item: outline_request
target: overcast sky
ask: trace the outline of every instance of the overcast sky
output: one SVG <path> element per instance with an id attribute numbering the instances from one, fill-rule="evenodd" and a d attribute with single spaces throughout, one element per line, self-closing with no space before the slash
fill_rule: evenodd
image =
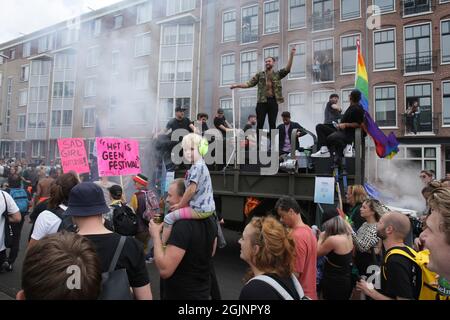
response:
<path id="1" fill-rule="evenodd" d="M 83 13 L 90 11 L 89 7 L 95 10 L 122 1 L 120 0 L 0 0 L 0 44 L 10 40 L 54 24 L 68 19 Z"/>

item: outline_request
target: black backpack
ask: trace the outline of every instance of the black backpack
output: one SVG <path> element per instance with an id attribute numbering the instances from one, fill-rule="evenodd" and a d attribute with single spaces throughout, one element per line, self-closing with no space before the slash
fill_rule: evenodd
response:
<path id="1" fill-rule="evenodd" d="M 58 228 L 58 232 L 65 231 L 77 233 L 78 231 L 78 227 L 73 221 L 71 216 L 68 216 L 64 215 L 65 210 L 58 206 L 57 208 L 53 209 L 47 209 L 61 219 L 61 223 Z"/>
<path id="2" fill-rule="evenodd" d="M 136 215 L 130 207 L 123 203 L 118 203 L 120 204 L 112 205 L 113 209 L 114 208 L 113 212 L 113 216 L 112 220 L 113 220 L 114 231 L 119 234 L 125 236 L 136 236 L 138 229 L 138 223 Z"/>

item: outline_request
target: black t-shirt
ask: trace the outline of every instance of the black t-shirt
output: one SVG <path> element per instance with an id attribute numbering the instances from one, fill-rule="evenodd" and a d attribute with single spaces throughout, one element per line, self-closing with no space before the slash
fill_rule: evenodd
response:
<path id="1" fill-rule="evenodd" d="M 393 254 L 388 258 L 387 263 L 383 263 L 385 275 L 387 279 L 385 279 L 381 271 L 381 290 L 382 294 L 394 299 L 397 297 L 408 299 L 418 299 L 420 293 L 421 279 L 421 272 L 418 266 L 408 258 L 398 254 Z M 385 257 L 392 249 L 396 248 L 407 251 L 407 247 L 393 247 L 385 253 Z"/>
<path id="2" fill-rule="evenodd" d="M 239 300 L 284 300 L 282 296 L 270 285 L 263 281 L 259 280 L 252 280 L 243 287 L 239 296 Z M 274 274 L 264 274 L 271 277 L 275 280 L 296 300 L 300 300 L 300 298 L 293 282 L 291 278 L 282 278 Z"/>
<path id="3" fill-rule="evenodd" d="M 143 245 L 133 238 L 128 236 L 127 238 L 117 264 L 116 269 L 126 269 L 128 277 L 131 287 L 141 287 L 149 284 L 149 276 L 146 267 Z M 86 235 L 86 237 L 93 242 L 100 260 L 102 272 L 107 272 L 109 268 L 121 236 L 116 233 L 108 233 L 110 234 L 90 235 Z"/>
<path id="4" fill-rule="evenodd" d="M 229 126 L 227 126 L 225 117 L 220 118 L 216 116 L 214 119 L 214 125 L 217 129 L 221 131 L 222 135 L 225 136 L 227 132 L 219 128 L 222 125 L 227 128 Z"/>
<path id="5" fill-rule="evenodd" d="M 172 129 L 172 133 L 173 132 L 178 129 L 184 129 L 190 131 L 188 132 L 192 132 L 192 129 L 190 128 L 191 120 L 190 122 L 189 118 L 184 118 L 180 120 L 173 118 L 167 124 L 166 129 Z"/>
<path id="6" fill-rule="evenodd" d="M 346 111 L 343 116 L 341 120 L 341 123 L 355 123 L 362 124 L 364 121 L 364 111 L 361 105 L 351 105 Z M 346 128 L 344 131 L 347 136 L 350 137 L 354 138 L 355 130 L 354 128 Z"/>
<path id="7" fill-rule="evenodd" d="M 247 123 L 244 127 L 243 130 L 245 133 L 247 130 L 251 130 L 253 127 L 253 126 Z"/>
<path id="8" fill-rule="evenodd" d="M 332 102 L 328 102 L 326 105 L 325 112 L 325 119 L 324 123 L 327 124 L 332 124 L 333 121 L 338 122 L 339 119 L 341 119 L 341 112 L 332 108 L 333 103 Z"/>
<path id="9" fill-rule="evenodd" d="M 210 296 L 210 268 L 214 241 L 217 236 L 217 225 L 213 217 L 202 220 L 180 220 L 174 224 L 167 245 L 172 245 L 185 250 L 185 254 L 172 276 L 164 281 L 164 300 L 208 300 Z"/>

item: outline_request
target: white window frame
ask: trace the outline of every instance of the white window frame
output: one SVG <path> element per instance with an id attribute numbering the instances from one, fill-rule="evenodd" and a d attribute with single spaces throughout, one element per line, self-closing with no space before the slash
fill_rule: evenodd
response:
<path id="1" fill-rule="evenodd" d="M 280 19 L 281 3 L 283 1 L 277 0 L 267 0 L 263 2 L 263 26 L 263 31 L 262 35 L 271 35 L 275 34 L 280 33 L 281 27 Z M 267 33 L 266 32 L 266 14 L 265 5 L 271 2 L 278 2 L 278 7 L 279 5 L 277 17 L 278 19 L 278 29 L 279 30 Z M 258 23 L 259 21 L 259 16 L 258 18 Z M 258 32 L 259 34 L 259 29 Z"/>
<path id="2" fill-rule="evenodd" d="M 337 76 L 335 70 L 335 62 L 336 64 L 335 57 L 335 48 L 334 37 L 329 37 L 327 38 L 323 38 L 315 39 L 310 42 L 312 47 L 311 49 L 312 51 L 312 59 L 314 59 L 314 52 L 315 54 L 314 47 L 314 43 L 318 41 L 329 40 L 333 41 L 332 42 L 333 48 L 333 57 L 332 55 L 333 61 L 332 65 L 333 75 L 333 80 L 331 81 L 325 81 L 313 82 L 312 84 L 314 85 L 326 83 L 334 83 L 336 80 Z M 318 92 L 322 90 L 320 90 L 315 90 L 312 92 Z M 324 90 L 322 91 L 326 91 L 328 90 Z"/>
<path id="3" fill-rule="evenodd" d="M 390 71 L 397 70 L 398 65 L 397 64 L 397 37 L 396 28 L 383 28 L 385 29 L 373 30 L 372 35 L 372 62 L 373 70 L 371 71 L 375 72 Z M 376 66 L 375 55 L 375 33 L 378 32 L 389 31 L 391 30 L 395 31 L 394 32 L 394 61 L 395 67 L 393 68 L 376 69 L 375 66 Z"/>
<path id="4" fill-rule="evenodd" d="M 398 124 L 398 116 L 399 112 L 398 107 L 398 97 L 399 97 L 397 84 L 391 84 L 381 85 L 382 84 L 373 86 L 373 90 L 372 94 L 373 98 L 373 107 L 374 105 L 373 112 L 373 116 L 375 123 L 376 121 L 376 93 L 376 89 L 379 88 L 383 88 L 394 87 L 395 89 L 395 115 L 396 113 L 395 121 L 395 125 L 393 126 L 380 126 L 381 129 L 390 129 L 394 130 L 399 129 Z M 405 95 L 406 97 L 406 93 L 405 91 Z"/>
<path id="5" fill-rule="evenodd" d="M 440 21 L 440 27 L 439 31 L 440 41 L 440 64 L 442 65 L 446 65 L 450 64 L 450 60 L 449 62 L 443 62 L 443 54 L 442 50 L 443 46 L 442 37 L 442 26 L 443 22 L 449 22 L 450 24 L 450 19 L 443 19 L 441 20 Z M 450 2 L 450 0 L 449 0 L 449 4 Z"/>
<path id="6" fill-rule="evenodd" d="M 276 63 L 278 66 L 279 68 L 280 59 L 281 61 L 280 50 L 280 46 L 278 45 L 269 45 L 271 46 L 264 47 L 262 50 L 262 57 L 263 67 L 266 58 L 265 57 L 265 51 L 271 49 L 278 49 L 278 54 Z"/>
<path id="7" fill-rule="evenodd" d="M 411 27 L 417 26 L 424 25 L 428 24 L 429 26 L 430 36 L 429 34 L 430 42 L 431 62 L 431 71 L 408 73 L 406 71 L 406 67 L 404 67 L 403 77 L 404 76 L 413 76 L 417 75 L 434 74 L 433 67 L 433 34 L 432 23 L 430 22 L 423 22 L 419 23 L 404 25 L 403 28 L 403 58 L 405 58 L 406 54 L 406 48 L 405 44 L 406 38 L 406 31 L 405 33 L 406 28 Z"/>
<path id="8" fill-rule="evenodd" d="M 318 33 L 322 32 L 331 31 L 335 29 L 336 27 L 336 19 L 334 15 L 336 8 L 335 10 L 335 5 L 334 0 L 331 0 L 332 5 L 333 3 L 333 8 L 331 11 L 333 14 L 333 26 L 332 28 L 317 30 L 313 30 L 314 26 L 314 22 L 312 21 L 311 29 L 311 33 Z M 311 17 L 313 17 L 314 11 L 314 3 L 315 2 L 311 1 Z"/>
<path id="9" fill-rule="evenodd" d="M 95 46 L 87 48 L 86 57 L 86 68 L 93 68 L 98 66 L 99 65 L 100 51 L 100 46 Z M 97 53 L 96 57 L 94 54 L 93 60 L 94 64 L 90 65 L 89 62 L 89 57 L 91 49 L 94 53 L 97 52 Z"/>
<path id="10" fill-rule="evenodd" d="M 82 123 L 82 127 L 85 128 L 91 128 L 95 127 L 95 111 L 96 107 L 94 106 L 84 106 L 82 110 L 83 110 Z M 86 111 L 89 109 L 93 109 L 94 111 L 94 116 L 93 123 L 91 124 L 86 124 Z"/>
<path id="11" fill-rule="evenodd" d="M 339 103 L 340 104 L 342 108 L 342 112 L 340 113 L 344 114 L 346 110 L 347 110 L 350 105 L 344 105 L 344 91 L 351 91 L 355 88 L 349 87 L 345 88 L 341 88 L 340 92 Z"/>
<path id="12" fill-rule="evenodd" d="M 396 0 L 392 0 L 393 2 L 393 10 L 384 12 L 379 12 L 381 13 L 379 15 L 382 15 L 394 13 L 396 12 L 396 2 L 397 2 Z M 375 5 L 374 0 L 372 0 L 372 5 Z M 378 15 L 374 12 L 373 11 L 373 15 Z M 381 11 L 381 9 L 379 10 Z"/>
<path id="13" fill-rule="evenodd" d="M 23 89 L 19 90 L 19 94 L 18 105 L 20 107 L 27 106 L 28 104 L 28 88 Z M 26 92 L 26 99 L 25 104 L 21 103 L 21 94 L 24 92 Z"/>
<path id="14" fill-rule="evenodd" d="M 345 0 L 340 0 L 339 3 L 340 6 L 339 15 L 340 22 L 344 22 L 354 20 L 361 19 L 362 15 L 361 12 L 363 9 L 361 4 L 361 0 L 357 0 L 359 1 L 359 16 L 357 17 L 350 18 L 346 19 L 342 19 L 342 1 L 344 1 Z"/>
<path id="15" fill-rule="evenodd" d="M 24 132 L 26 131 L 27 121 L 26 117 L 26 113 L 19 113 L 21 114 L 17 114 L 17 124 L 16 131 L 19 132 Z M 24 125 L 22 129 L 20 126 L 20 120 L 21 118 L 24 119 Z"/>
<path id="16" fill-rule="evenodd" d="M 305 0 L 305 6 L 304 4 L 305 10 L 305 25 L 301 27 L 291 28 L 291 7 L 289 2 L 292 0 L 289 0 L 287 4 L 288 6 L 288 31 L 300 30 L 303 29 L 307 28 L 308 25 L 307 20 L 307 0 Z"/>
<path id="17" fill-rule="evenodd" d="M 27 82 L 29 81 L 31 69 L 29 64 L 25 64 L 27 65 L 22 65 L 21 68 L 20 81 L 23 82 Z M 28 68 L 27 78 L 23 77 L 23 73 L 22 72 L 24 68 Z"/>
<path id="18" fill-rule="evenodd" d="M 234 9 L 230 10 L 228 10 L 223 12 L 222 15 L 222 43 L 226 43 L 233 42 L 237 41 L 237 34 L 238 36 L 237 27 L 237 22 L 238 24 L 237 17 L 237 11 Z M 234 24 L 235 22 L 235 31 L 234 40 L 224 40 L 224 30 L 225 32 L 224 23 L 224 18 L 225 14 L 233 12 L 235 13 L 235 19 Z"/>
<path id="19" fill-rule="evenodd" d="M 31 56 L 31 41 L 30 41 L 23 43 L 23 45 L 22 58 L 27 58 Z"/>
<path id="20" fill-rule="evenodd" d="M 44 149 L 44 141 L 38 140 L 33 140 L 31 144 L 31 157 L 34 158 L 34 159 L 43 157 L 42 149 Z M 36 151 L 35 149 L 37 144 L 37 156 L 34 151 Z"/>
<path id="21" fill-rule="evenodd" d="M 172 0 L 176 2 L 175 5 L 178 5 L 178 9 L 177 7 L 174 12 L 170 12 L 169 14 L 169 4 L 171 0 L 166 0 L 166 16 L 171 16 L 186 12 L 188 12 L 194 10 L 196 7 L 196 1 L 197 0 L 193 1 L 193 6 L 192 8 L 188 8 L 183 10 L 182 6 L 182 2 L 186 0 Z M 187 1 L 191 1 L 189 0 L 187 0 Z"/>
<path id="22" fill-rule="evenodd" d="M 407 87 L 410 86 L 428 84 L 430 85 L 431 108 L 432 120 L 432 129 L 434 129 L 433 117 L 434 111 L 434 87 L 434 83 L 431 79 L 431 81 L 425 81 L 413 82 L 405 83 L 404 86 L 404 95 L 403 93 L 404 99 L 404 108 L 403 112 L 406 112 L 407 104 Z M 435 135 L 433 131 L 431 132 L 426 132 L 423 134 L 429 136 L 431 135 Z"/>
<path id="23" fill-rule="evenodd" d="M 291 73 L 289 73 L 288 77 L 288 81 L 291 80 L 307 79 L 308 72 L 307 53 L 307 42 L 305 41 L 296 41 L 288 44 L 288 52 L 290 52 L 290 49 L 292 45 L 299 45 L 304 44 L 305 46 L 305 76 L 303 77 L 293 77 Z M 292 73 L 292 70 L 291 71 Z"/>
<path id="24" fill-rule="evenodd" d="M 355 57 L 355 71 L 353 72 L 343 72 L 343 54 L 342 39 L 348 37 L 354 36 L 358 36 L 362 48 L 362 34 L 360 33 L 354 33 L 350 34 L 345 34 L 340 36 L 339 44 L 340 46 L 340 75 L 347 75 L 356 74 L 357 68 L 356 54 Z"/>
<path id="25" fill-rule="evenodd" d="M 135 58 L 145 56 L 150 55 L 152 51 L 152 41 L 151 32 L 147 32 L 145 33 L 139 34 L 135 36 L 134 40 L 135 40 L 134 56 Z M 142 52 L 137 52 L 138 42 L 139 41 L 141 42 L 142 48 L 144 48 L 144 42 L 147 37 L 149 38 L 150 43 L 150 47 L 148 52 L 144 52 L 146 51 L 142 50 Z"/>
<path id="26" fill-rule="evenodd" d="M 442 81 L 441 82 L 441 89 L 442 87 L 441 94 L 441 101 L 442 111 L 441 127 L 446 128 L 450 128 L 450 123 L 448 124 L 444 124 L 444 94 L 443 87 L 444 83 L 449 83 L 450 85 L 450 80 L 444 80 Z"/>
<path id="27" fill-rule="evenodd" d="M 153 3 L 149 1 L 146 1 L 146 2 L 139 4 L 136 8 L 136 25 L 138 25 L 150 22 L 151 20 L 152 22 L 153 14 Z M 140 21 L 140 17 L 139 12 L 140 8 L 145 8 L 147 5 L 147 10 L 149 10 L 149 12 L 147 12 L 148 16 L 146 16 L 144 20 Z"/>
<path id="28" fill-rule="evenodd" d="M 430 10 L 425 12 L 424 12 L 408 15 L 403 14 L 405 13 L 404 4 L 405 0 L 401 2 L 402 6 L 402 17 L 400 18 L 407 18 L 419 16 L 423 15 L 430 14 L 434 11 L 433 10 L 432 0 L 428 0 L 430 1 Z M 432 32 L 431 28 L 430 30 L 430 34 Z"/>
<path id="29" fill-rule="evenodd" d="M 249 50 L 241 51 L 239 57 L 239 67 L 240 73 L 239 78 L 239 82 L 246 82 L 252 79 L 252 75 L 253 75 L 257 72 L 258 68 L 258 50 L 254 49 L 253 50 Z M 256 71 L 250 74 L 250 76 L 248 80 L 244 81 L 242 81 L 242 55 L 248 53 L 253 53 L 255 52 L 256 54 Z"/>
<path id="30" fill-rule="evenodd" d="M 237 64 L 236 53 L 234 52 L 229 52 L 231 53 L 226 53 L 221 55 L 220 58 L 220 83 L 219 87 L 228 87 L 232 84 L 236 82 L 236 62 Z M 234 56 L 234 78 L 232 83 L 230 83 L 224 84 L 223 81 L 223 63 L 222 65 L 223 57 L 225 57 L 226 56 Z"/>
<path id="31" fill-rule="evenodd" d="M 96 80 L 99 78 L 96 76 L 85 77 L 84 90 L 84 98 L 87 98 L 96 97 L 97 93 L 97 87 Z M 92 81 L 90 80 L 94 81 L 94 94 L 88 95 L 87 88 L 88 81 Z"/>
<path id="32" fill-rule="evenodd" d="M 148 90 L 150 85 L 150 78 L 149 80 L 150 73 L 150 69 L 149 65 L 145 65 L 143 66 L 134 67 L 133 70 L 133 88 L 140 91 L 143 90 Z M 147 76 L 148 76 L 146 80 L 146 86 L 138 86 L 137 75 L 138 72 L 142 70 L 147 70 Z"/>
<path id="33" fill-rule="evenodd" d="M 259 4 L 254 4 L 243 7 L 241 7 L 241 19 L 240 23 L 239 30 L 238 34 L 240 34 L 240 45 L 242 46 L 257 43 L 259 42 L 260 25 L 259 24 L 260 17 L 259 10 Z M 243 27 L 242 20 L 243 16 L 243 12 L 246 8 L 247 9 L 252 7 L 257 7 L 258 9 L 258 40 L 250 42 L 243 42 L 243 30 L 242 32 Z"/>
<path id="34" fill-rule="evenodd" d="M 123 27 L 124 21 L 124 15 L 122 14 L 118 14 L 113 17 L 113 29 L 116 30 L 121 29 Z M 116 25 L 116 19 L 118 18 L 121 17 L 121 22 L 119 26 Z"/>

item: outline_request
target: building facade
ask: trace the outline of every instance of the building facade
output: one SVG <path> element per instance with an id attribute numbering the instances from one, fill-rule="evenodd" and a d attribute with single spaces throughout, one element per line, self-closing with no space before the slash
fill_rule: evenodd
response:
<path id="1" fill-rule="evenodd" d="M 128 0 L 0 45 L 0 52 L 10 59 L 0 59 L 1 156 L 54 159 L 57 155 L 56 139 L 60 137 L 83 137 L 87 139 L 87 148 L 92 151 L 94 138 L 99 135 L 132 137 L 147 140 L 172 117 L 176 106 L 186 106 L 191 119 L 199 112 L 207 112 L 212 117 L 219 107 L 224 108 L 230 121 L 233 99 L 229 85 L 247 81 L 258 71 L 263 69 L 265 56 L 276 57 L 278 68 L 285 67 L 292 45 L 297 49 L 292 71 L 283 83 L 284 104 L 280 105 L 280 111 L 289 109 L 294 120 L 312 131 L 323 121 L 323 110 L 330 94 L 339 93 L 344 110 L 348 105 L 348 95 L 354 85 L 355 71 L 356 39 L 360 40 L 369 75 L 371 112 L 378 124 L 387 133 L 394 131 L 402 145 L 396 158 L 410 161 L 420 168 L 435 170 L 439 177 L 450 170 L 450 0 L 205 0 L 132 1 Z M 255 88 L 237 91 L 234 100 L 237 113 L 236 126 L 243 127 L 248 115 L 255 112 L 256 92 Z M 406 111 L 414 102 L 418 103 L 420 111 L 416 124 L 417 134 L 413 133 Z M 372 165 L 377 167 L 379 160 L 369 153 Z M 312 142 L 306 138 L 302 143 L 309 146 Z"/>

